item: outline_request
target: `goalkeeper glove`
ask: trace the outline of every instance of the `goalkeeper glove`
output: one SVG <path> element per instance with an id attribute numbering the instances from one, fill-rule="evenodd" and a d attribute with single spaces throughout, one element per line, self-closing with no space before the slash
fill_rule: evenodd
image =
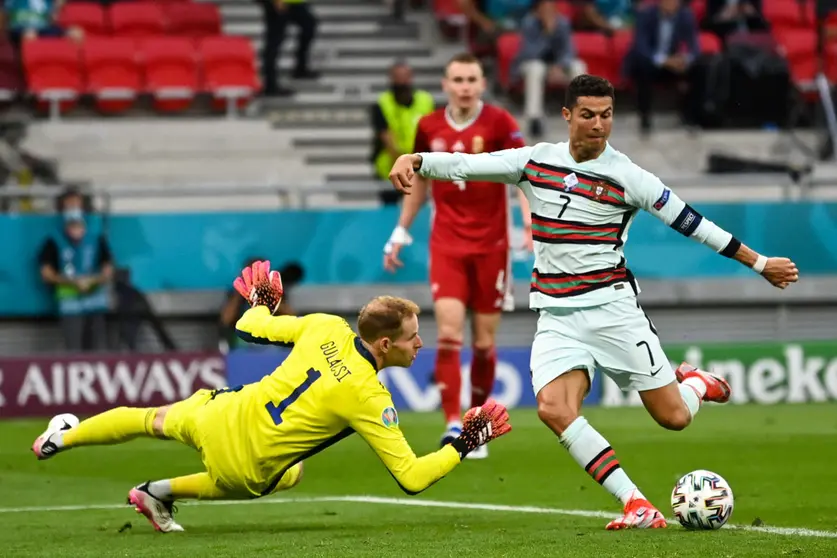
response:
<path id="1" fill-rule="evenodd" d="M 256 261 L 249 267 L 244 268 L 240 277 L 236 278 L 233 284 L 234 288 L 252 307 L 266 306 L 274 316 L 280 307 L 283 294 L 283 289 L 281 277 L 278 271 L 270 271 L 270 261 Z"/>
<path id="2" fill-rule="evenodd" d="M 512 428 L 508 422 L 509 416 L 506 408 L 501 404 L 490 398 L 484 405 L 470 409 L 464 416 L 462 432 L 451 444 L 459 453 L 461 459 L 478 447 L 509 432 Z"/>

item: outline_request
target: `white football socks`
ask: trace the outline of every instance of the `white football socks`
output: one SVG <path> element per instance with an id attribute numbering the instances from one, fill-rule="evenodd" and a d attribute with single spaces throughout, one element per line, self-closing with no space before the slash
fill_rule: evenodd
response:
<path id="1" fill-rule="evenodd" d="M 173 499 L 173 495 L 171 485 L 171 481 L 167 479 L 168 480 L 162 480 L 150 482 L 148 486 L 148 491 L 151 495 L 159 500 L 165 501 L 169 501 Z"/>
<path id="2" fill-rule="evenodd" d="M 562 444 L 576 461 L 581 466 L 600 484 L 624 504 L 634 498 L 645 498 L 621 467 L 612 449 L 606 439 L 591 426 L 584 417 L 577 417 L 559 438 Z"/>
<path id="3" fill-rule="evenodd" d="M 683 380 L 679 385 L 679 389 L 684 402 L 689 410 L 692 417 L 696 415 L 700 408 L 702 399 L 706 392 L 706 384 L 700 378 L 692 377 Z"/>

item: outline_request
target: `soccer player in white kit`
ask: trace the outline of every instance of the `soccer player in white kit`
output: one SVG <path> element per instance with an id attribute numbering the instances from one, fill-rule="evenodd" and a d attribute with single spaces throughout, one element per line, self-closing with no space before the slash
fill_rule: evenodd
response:
<path id="1" fill-rule="evenodd" d="M 539 417 L 557 436 L 578 464 L 624 505 L 624 516 L 607 524 L 607 529 L 666 527 L 665 518 L 640 492 L 621 467 L 610 444 L 581 415 L 581 406 L 597 367 L 625 390 L 637 390 L 649 414 L 664 428 L 681 431 L 692 421 L 703 401 L 728 402 L 731 392 L 727 380 L 684 363 L 673 371 L 654 328 L 637 301 L 638 284 L 626 265 L 623 249 L 632 222 L 639 208 L 647 211 L 681 233 L 755 270 L 773 285 L 781 289 L 798 280 L 798 271 L 792 260 L 759 255 L 685 203 L 653 174 L 644 170 L 607 143 L 612 124 L 614 89 L 606 79 L 584 74 L 574 79 L 568 87 L 563 114 L 569 126 L 569 142 L 547 143 L 483 154 L 420 153 L 400 156 L 389 175 L 396 189 L 408 194 L 415 171 L 423 177 L 444 180 L 489 181 L 519 185 L 531 205 L 535 260 L 530 293 L 530 308 L 540 313 L 531 353 L 532 383 L 537 399 Z"/>

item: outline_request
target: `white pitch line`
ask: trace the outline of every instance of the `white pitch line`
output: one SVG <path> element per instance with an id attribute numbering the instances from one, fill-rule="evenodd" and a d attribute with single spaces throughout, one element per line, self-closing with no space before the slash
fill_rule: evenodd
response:
<path id="1" fill-rule="evenodd" d="M 617 517 L 617 513 L 592 510 L 577 510 L 530 506 L 518 506 L 494 504 L 457 502 L 432 500 L 396 498 L 369 496 L 323 496 L 325 497 L 269 498 L 254 500 L 220 501 L 206 501 L 186 503 L 187 506 L 207 506 L 266 505 L 306 503 L 336 503 L 345 502 L 435 508 L 462 509 L 517 513 L 560 515 L 591 518 L 610 519 Z M 825 538 L 837 538 L 837 532 L 804 528 L 734 525 L 728 525 L 723 528 L 750 532 L 786 536 Z M 9 513 L 28 513 L 95 510 L 124 509 L 128 504 L 95 504 L 93 505 L 80 505 L 0 508 L 0 514 Z"/>

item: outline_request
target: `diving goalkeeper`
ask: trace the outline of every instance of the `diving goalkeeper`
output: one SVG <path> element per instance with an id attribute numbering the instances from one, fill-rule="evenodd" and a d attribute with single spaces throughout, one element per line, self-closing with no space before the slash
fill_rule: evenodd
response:
<path id="1" fill-rule="evenodd" d="M 295 347 L 281 366 L 258 382 L 233 388 L 198 391 L 185 400 L 158 408 L 115 408 L 74 425 L 55 419 L 31 447 L 39 460 L 79 446 L 119 444 L 140 436 L 176 440 L 199 451 L 207 471 L 170 479 L 145 482 L 129 491 L 128 501 L 161 532 L 183 531 L 173 518 L 173 501 L 184 499 L 252 499 L 295 487 L 302 478 L 302 461 L 356 432 L 372 447 L 402 489 L 409 494 L 419 493 L 449 473 L 470 451 L 511 430 L 506 409 L 492 400 L 466 413 L 462 434 L 437 452 L 417 458 L 402 433 L 390 393 L 378 380 L 377 371 L 390 366 L 410 367 L 423 343 L 418 334 L 417 305 L 405 299 L 385 296 L 375 298 L 359 311 L 357 336 L 342 317 L 315 313 L 304 317 L 274 316 L 283 295 L 280 273 L 269 270 L 269 262 L 256 262 L 235 280 L 235 288 L 252 306 L 236 324 L 238 335 L 250 342 Z"/>

